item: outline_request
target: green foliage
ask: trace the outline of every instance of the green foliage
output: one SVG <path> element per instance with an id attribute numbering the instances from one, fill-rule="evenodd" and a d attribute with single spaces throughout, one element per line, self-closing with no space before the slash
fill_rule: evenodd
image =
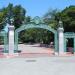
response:
<path id="1" fill-rule="evenodd" d="M 53 36 L 53 34 L 52 33 L 46 30 L 42 29 L 30 29 L 22 31 L 19 35 L 20 39 L 18 40 L 21 41 L 24 43 L 28 42 L 26 43 L 30 42 L 33 43 L 37 43 L 40 42 L 38 43 L 50 44 L 50 40 L 51 41 L 55 38 L 51 36 Z"/>
<path id="2" fill-rule="evenodd" d="M 51 9 L 44 15 L 42 19 L 43 19 L 45 23 L 54 29 L 57 29 L 58 27 L 58 21 L 61 19 L 63 22 L 63 24 L 65 32 L 75 32 L 75 6 L 68 6 L 70 7 L 66 7 L 64 10 L 60 11 L 56 9 L 53 10 Z M 13 6 L 13 4 L 9 4 L 7 7 L 0 9 L 0 30 L 3 29 L 4 26 L 6 25 L 4 21 L 5 21 L 6 17 L 11 17 L 9 18 L 13 17 L 14 19 L 13 26 L 14 24 L 16 30 L 18 28 L 22 25 L 23 21 L 25 23 L 29 23 L 32 18 L 30 17 L 32 16 L 25 16 L 26 14 L 26 10 L 20 5 Z M 30 29 L 28 30 L 23 31 L 18 35 L 20 35 L 19 38 L 20 36 L 19 40 L 23 42 L 30 42 L 28 41 L 35 42 L 42 42 L 48 44 L 51 42 L 49 41 L 53 41 L 54 37 L 54 35 L 50 32 L 46 30 L 42 29 Z M 11 10 L 12 12 L 11 14 L 7 14 L 10 13 Z M 12 15 L 14 16 L 11 16 Z"/>
<path id="3" fill-rule="evenodd" d="M 2 12 L 0 12 L 0 31 L 3 27 L 3 23 L 2 25 L 3 17 L 4 16 Z"/>
<path id="4" fill-rule="evenodd" d="M 61 20 L 63 21 L 64 32 L 75 32 L 75 6 L 68 6 L 70 7 L 66 7 L 64 10 L 55 12 L 51 11 L 50 11 L 47 13 L 46 14 L 45 18 L 44 16 L 45 22 L 46 23 L 55 29 L 59 28 L 58 27 L 58 21 Z M 71 44 L 70 42 L 69 44 Z M 52 15 L 52 13 L 53 13 L 53 14 Z M 52 37 L 53 37 L 53 36 L 52 35 Z M 72 40 L 71 39 L 71 41 L 72 41 Z M 73 44 L 72 43 L 72 45 L 73 45 Z"/>
<path id="5" fill-rule="evenodd" d="M 57 23 L 58 25 L 58 20 L 56 20 L 56 15 L 57 15 L 59 11 L 56 9 L 52 10 L 49 10 L 43 17 L 44 22 L 51 27 L 51 28 L 56 29 L 58 28 Z M 49 44 L 51 44 L 49 43 L 54 41 L 54 34 L 53 33 L 46 30 L 44 32 L 46 33 L 42 33 L 45 35 L 45 38 L 43 38 L 43 43 Z"/>
<path id="6" fill-rule="evenodd" d="M 52 27 L 53 29 L 57 29 L 57 25 L 58 23 L 57 23 L 59 21 L 55 20 L 57 15 L 58 16 L 57 14 L 58 14 L 59 11 L 57 9 L 51 10 L 51 9 L 43 17 L 44 18 L 44 22 L 49 25 L 49 26 Z M 58 17 L 57 17 L 58 18 Z"/>
<path id="7" fill-rule="evenodd" d="M 14 22 L 15 28 L 17 28 L 21 26 L 23 21 L 24 21 L 26 12 L 26 10 L 19 5 L 18 5 L 13 8 L 14 16 Z"/>
<path id="8" fill-rule="evenodd" d="M 65 32 L 75 32 L 75 6 L 68 6 L 70 7 L 66 7 L 62 12 L 61 10 L 60 16 L 63 22 Z"/>
<path id="9" fill-rule="evenodd" d="M 25 14 L 26 14 L 26 10 L 20 5 L 13 6 L 13 4 L 9 4 L 7 7 L 1 9 L 1 11 L 0 11 L 0 23 L 2 23 L 2 24 L 0 24 L 0 29 L 2 29 L 2 27 L 1 26 L 4 26 L 5 24 L 2 23 L 2 22 L 4 22 L 4 21 L 8 17 L 8 18 L 12 18 L 13 17 L 14 18 L 14 23 L 13 24 L 15 26 L 15 29 L 21 26 L 23 21 L 25 20 Z M 11 14 L 10 12 L 12 12 Z M 10 13 L 10 14 L 9 14 Z"/>
<path id="10" fill-rule="evenodd" d="M 30 22 L 31 18 L 30 16 L 27 16 L 25 20 L 25 24 L 26 23 Z"/>
<path id="11" fill-rule="evenodd" d="M 46 13 L 44 17 L 45 24 L 46 23 L 50 25 L 51 23 L 51 28 L 52 26 L 55 30 L 56 29 L 58 28 L 57 24 L 58 26 L 58 21 L 61 19 L 63 21 L 64 31 L 67 32 L 75 32 L 75 6 L 68 6 L 70 7 L 66 7 L 64 10 L 60 11 L 59 11 L 55 9 L 56 10 L 51 10 Z"/>

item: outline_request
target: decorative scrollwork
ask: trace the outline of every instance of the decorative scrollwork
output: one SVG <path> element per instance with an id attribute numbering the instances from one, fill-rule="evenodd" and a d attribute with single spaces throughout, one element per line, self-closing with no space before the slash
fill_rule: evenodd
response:
<path id="1" fill-rule="evenodd" d="M 33 21 L 35 24 L 39 24 L 41 22 L 40 17 L 36 16 L 37 17 L 34 17 Z"/>

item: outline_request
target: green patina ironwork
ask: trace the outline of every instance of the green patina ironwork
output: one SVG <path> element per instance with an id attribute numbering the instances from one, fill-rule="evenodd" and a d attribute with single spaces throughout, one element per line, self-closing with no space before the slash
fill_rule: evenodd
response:
<path id="1" fill-rule="evenodd" d="M 13 50 L 18 50 L 18 35 L 21 31 L 26 30 L 32 28 L 38 28 L 45 29 L 53 33 L 54 35 L 54 40 L 55 48 L 55 52 L 58 51 L 58 43 L 57 45 L 58 41 L 57 36 L 57 31 L 53 29 L 49 26 L 42 21 L 44 20 L 41 20 L 38 16 L 36 17 L 32 20 L 31 21 L 31 22 L 24 24 L 19 28 L 15 30 L 15 49 Z"/>
<path id="2" fill-rule="evenodd" d="M 4 40 L 2 41 L 4 41 L 4 45 L 3 52 L 6 53 L 8 52 L 8 44 L 7 37 L 7 33 L 5 31 L 1 31 L 0 34 L 0 36 L 2 36 Z"/>
<path id="3" fill-rule="evenodd" d="M 73 32 L 67 32 L 65 33 L 64 34 L 64 49 L 65 53 L 67 49 L 66 50 L 67 42 L 66 43 L 67 39 L 68 38 L 73 38 L 74 40 L 74 44 L 73 42 L 74 48 L 74 53 L 75 51 L 75 33 Z"/>

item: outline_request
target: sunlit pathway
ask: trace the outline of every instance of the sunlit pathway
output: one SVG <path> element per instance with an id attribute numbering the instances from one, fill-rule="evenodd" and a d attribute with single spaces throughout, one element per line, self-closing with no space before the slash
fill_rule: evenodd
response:
<path id="1" fill-rule="evenodd" d="M 0 75 L 75 75 L 75 57 L 46 57 L 42 58 L 6 58 L 0 59 Z"/>
<path id="2" fill-rule="evenodd" d="M 19 51 L 20 50 L 24 53 L 53 53 L 54 51 L 54 49 L 44 47 L 40 47 L 40 45 L 39 44 L 29 45 L 24 44 L 26 45 L 22 44 L 21 44 L 17 47 L 19 47 Z"/>
<path id="3" fill-rule="evenodd" d="M 45 56 L 43 57 L 48 56 L 53 56 L 54 54 L 54 49 L 44 47 L 40 47 L 40 45 L 39 44 L 29 45 L 24 44 L 26 45 L 22 44 L 19 44 L 21 45 L 18 45 L 19 50 L 21 50 L 21 54 L 20 52 L 19 56 L 24 57 L 38 57 Z"/>

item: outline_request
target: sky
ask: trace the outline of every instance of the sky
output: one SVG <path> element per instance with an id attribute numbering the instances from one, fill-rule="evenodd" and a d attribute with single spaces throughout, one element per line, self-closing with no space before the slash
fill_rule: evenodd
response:
<path id="1" fill-rule="evenodd" d="M 57 9 L 62 10 L 66 7 L 70 6 L 71 5 L 75 5 L 75 0 L 0 0 L 0 8 L 8 6 L 9 3 L 11 3 L 15 6 L 16 5 L 20 5 L 24 8 L 25 8 L 27 12 L 26 15 L 29 16 L 35 17 L 36 16 L 40 16 L 40 17 L 44 15 L 49 9 Z"/>

